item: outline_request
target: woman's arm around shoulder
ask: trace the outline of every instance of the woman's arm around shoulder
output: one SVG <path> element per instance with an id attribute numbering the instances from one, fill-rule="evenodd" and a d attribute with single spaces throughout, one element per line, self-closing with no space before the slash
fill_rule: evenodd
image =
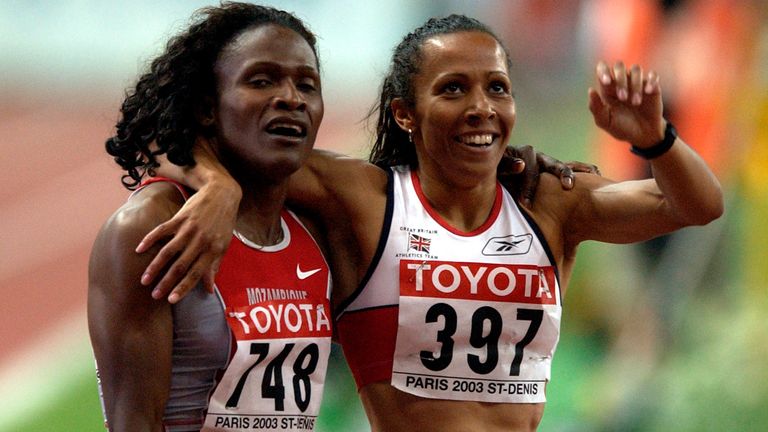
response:
<path id="1" fill-rule="evenodd" d="M 89 332 L 100 375 L 107 417 L 111 431 L 162 431 L 162 418 L 170 386 L 172 335 L 171 305 L 166 302 L 157 302 L 150 297 L 148 288 L 140 283 L 140 277 L 149 260 L 149 255 L 137 255 L 132 248 L 149 229 L 169 218 L 181 205 L 180 193 L 169 183 L 151 184 L 130 198 L 128 202 L 115 212 L 103 226 L 94 243 L 89 264 L 88 309 Z"/>
<path id="2" fill-rule="evenodd" d="M 350 157 L 330 151 L 314 149 L 304 166 L 291 177 L 287 203 L 324 215 L 323 218 L 342 217 L 353 217 L 358 212 L 372 206 L 372 202 L 378 199 L 383 206 L 386 195 L 387 173 L 377 166 L 360 159 Z"/>

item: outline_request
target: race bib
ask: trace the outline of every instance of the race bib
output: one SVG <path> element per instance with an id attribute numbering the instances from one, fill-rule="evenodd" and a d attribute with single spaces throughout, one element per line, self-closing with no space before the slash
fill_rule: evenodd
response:
<path id="1" fill-rule="evenodd" d="M 401 260 L 400 265 L 400 299 L 396 348 L 394 358 L 392 385 L 400 390 L 422 397 L 455 400 L 507 403 L 545 403 L 545 388 L 550 376 L 551 360 L 558 340 L 561 310 L 560 296 L 553 267 L 479 263 L 409 260 Z"/>
<path id="2" fill-rule="evenodd" d="M 203 431 L 306 431 L 313 430 L 320 405 L 330 349 L 331 326 L 327 304 L 315 304 L 308 300 L 292 300 L 288 301 L 274 301 L 239 307 L 227 307 L 225 311 L 228 323 L 236 339 L 236 351 L 211 399 Z"/>

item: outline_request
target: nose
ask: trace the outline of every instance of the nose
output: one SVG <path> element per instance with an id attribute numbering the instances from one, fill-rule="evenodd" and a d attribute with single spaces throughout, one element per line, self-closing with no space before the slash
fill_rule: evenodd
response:
<path id="1" fill-rule="evenodd" d="M 495 118 L 496 112 L 494 107 L 484 89 L 474 89 L 469 96 L 469 104 L 465 114 L 467 121 L 476 122 Z"/>
<path id="2" fill-rule="evenodd" d="M 277 109 L 288 110 L 295 110 L 302 111 L 306 109 L 306 101 L 294 82 L 286 80 L 281 83 L 277 88 L 276 92 L 272 100 L 272 106 Z"/>

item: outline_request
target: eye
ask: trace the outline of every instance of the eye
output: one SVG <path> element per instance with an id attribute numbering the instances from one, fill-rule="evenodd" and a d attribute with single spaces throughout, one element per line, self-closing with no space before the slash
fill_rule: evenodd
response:
<path id="1" fill-rule="evenodd" d="M 510 92 L 508 84 L 502 81 L 493 81 L 489 86 L 489 91 L 494 94 L 509 94 Z"/>
<path id="2" fill-rule="evenodd" d="M 264 88 L 269 87 L 272 83 L 273 82 L 269 79 L 264 77 L 254 77 L 248 81 L 249 85 L 250 85 L 255 88 Z"/>
<path id="3" fill-rule="evenodd" d="M 306 79 L 308 80 L 303 80 L 298 83 L 297 86 L 298 89 L 303 92 L 313 92 L 317 90 L 317 86 L 313 80 Z"/>
<path id="4" fill-rule="evenodd" d="M 442 90 L 441 88 L 442 93 L 451 94 L 458 94 L 462 92 L 462 87 L 460 83 L 454 82 L 449 82 L 442 86 Z"/>

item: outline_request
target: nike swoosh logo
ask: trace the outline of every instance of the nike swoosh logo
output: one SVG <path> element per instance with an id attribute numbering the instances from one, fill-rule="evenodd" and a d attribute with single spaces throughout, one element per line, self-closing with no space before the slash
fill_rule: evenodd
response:
<path id="1" fill-rule="evenodd" d="M 299 279 L 303 280 L 313 275 L 321 270 L 321 268 L 319 268 L 307 271 L 302 271 L 299 266 L 299 264 L 297 264 L 296 270 L 296 274 Z"/>

